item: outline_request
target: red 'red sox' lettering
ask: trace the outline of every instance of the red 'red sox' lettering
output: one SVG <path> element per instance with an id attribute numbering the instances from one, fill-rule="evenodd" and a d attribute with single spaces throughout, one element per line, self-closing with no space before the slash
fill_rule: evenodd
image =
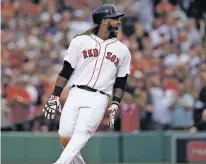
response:
<path id="1" fill-rule="evenodd" d="M 113 64 L 114 63 L 115 66 L 117 67 L 119 63 L 119 58 L 117 58 L 117 56 L 112 54 L 111 52 L 107 52 L 107 54 L 106 59 L 110 60 Z"/>
<path id="2" fill-rule="evenodd" d="M 98 55 L 98 49 L 90 49 L 86 51 L 85 49 L 82 53 L 83 53 L 84 60 L 85 59 L 89 57 L 97 57 Z"/>
<path id="3" fill-rule="evenodd" d="M 112 55 L 112 53 L 111 52 L 107 52 L 107 54 L 106 58 L 110 60 Z"/>
<path id="4" fill-rule="evenodd" d="M 88 58 L 89 57 L 97 57 L 99 52 L 98 53 L 98 49 L 88 49 L 90 50 L 85 50 L 83 51 L 83 55 L 84 59 Z M 107 52 L 106 55 L 106 59 L 107 59 L 113 63 L 115 63 L 113 64 L 117 67 L 119 63 L 119 58 L 117 58 L 117 56 L 112 54 L 111 52 Z"/>

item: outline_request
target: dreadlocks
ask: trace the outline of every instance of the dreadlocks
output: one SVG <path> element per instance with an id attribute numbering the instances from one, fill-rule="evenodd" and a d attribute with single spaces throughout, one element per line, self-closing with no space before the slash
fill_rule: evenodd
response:
<path id="1" fill-rule="evenodd" d="M 74 38 L 78 36 L 85 35 L 97 34 L 97 33 L 99 29 L 99 25 L 96 25 L 96 26 L 90 29 L 89 29 L 86 31 L 82 33 L 75 36 Z"/>

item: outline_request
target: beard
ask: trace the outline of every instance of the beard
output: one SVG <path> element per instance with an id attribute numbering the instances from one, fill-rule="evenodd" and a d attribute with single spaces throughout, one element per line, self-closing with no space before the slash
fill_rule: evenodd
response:
<path id="1" fill-rule="evenodd" d="M 108 29 L 108 36 L 109 40 L 111 38 L 116 38 L 117 36 L 117 31 L 119 27 L 117 26 L 113 27 L 109 22 L 107 29 Z"/>

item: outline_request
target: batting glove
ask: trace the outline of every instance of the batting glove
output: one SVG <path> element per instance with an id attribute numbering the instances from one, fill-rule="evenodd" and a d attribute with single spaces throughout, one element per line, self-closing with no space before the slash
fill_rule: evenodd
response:
<path id="1" fill-rule="evenodd" d="M 59 97 L 57 96 L 52 95 L 49 99 L 45 106 L 44 107 L 42 111 L 43 111 L 45 115 L 44 116 L 48 119 L 54 119 L 55 114 L 56 110 L 59 110 L 61 113 L 61 105 L 59 99 Z"/>
<path id="2" fill-rule="evenodd" d="M 109 123 L 108 123 L 111 129 L 112 128 L 114 127 L 115 116 L 118 108 L 118 105 L 117 104 L 113 104 L 108 108 L 109 114 L 110 112 L 109 117 Z"/>

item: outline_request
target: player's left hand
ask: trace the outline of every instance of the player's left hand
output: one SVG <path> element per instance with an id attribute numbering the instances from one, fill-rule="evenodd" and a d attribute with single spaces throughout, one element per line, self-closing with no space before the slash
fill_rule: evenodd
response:
<path id="1" fill-rule="evenodd" d="M 115 116 L 118 108 L 118 105 L 114 104 L 113 104 L 108 108 L 109 114 L 110 112 L 109 117 L 109 123 L 108 123 L 111 129 L 112 128 L 114 127 Z"/>

